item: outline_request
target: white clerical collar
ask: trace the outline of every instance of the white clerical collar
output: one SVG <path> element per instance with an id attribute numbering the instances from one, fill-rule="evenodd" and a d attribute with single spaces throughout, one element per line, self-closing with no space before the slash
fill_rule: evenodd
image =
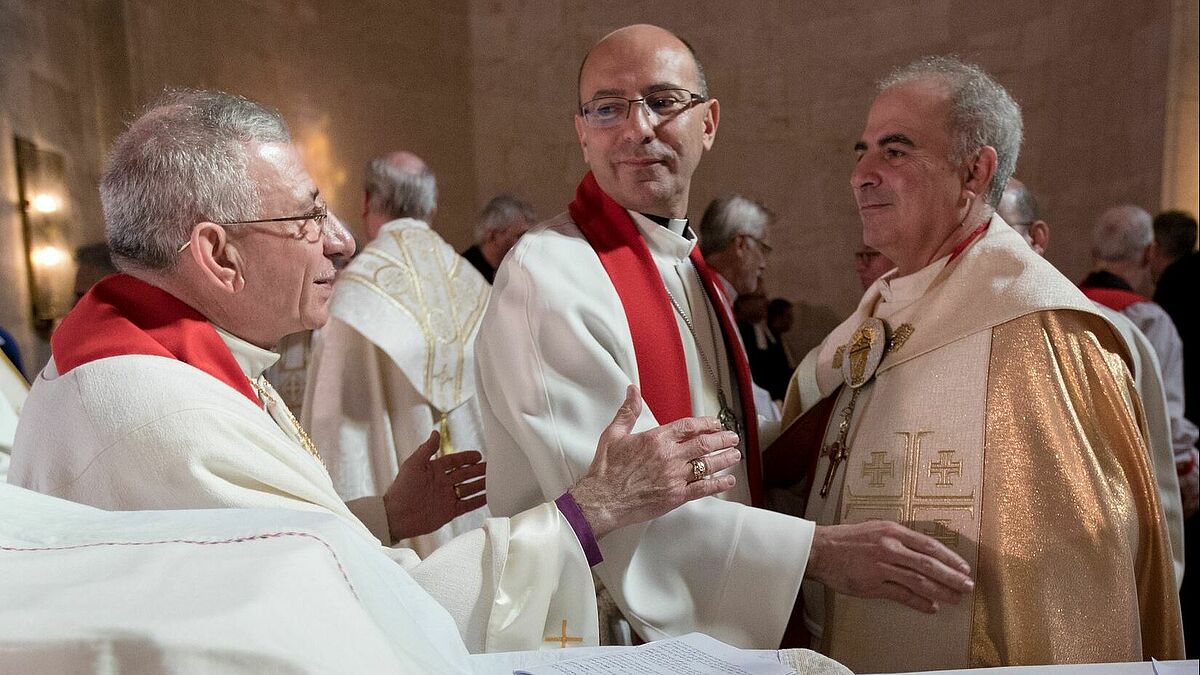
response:
<path id="1" fill-rule="evenodd" d="M 276 363 L 280 357 L 279 353 L 259 347 L 240 338 L 214 325 L 215 330 L 222 340 L 230 350 L 234 358 L 248 379 L 253 381 L 261 377 L 264 371 Z"/>
<path id="2" fill-rule="evenodd" d="M 946 266 L 949 256 L 947 255 L 936 260 L 916 272 L 903 276 L 896 276 L 896 269 L 882 276 L 876 283 L 879 285 L 883 301 L 890 304 L 905 305 L 924 295 L 937 276 Z"/>
<path id="3" fill-rule="evenodd" d="M 386 223 L 380 227 L 380 233 L 387 231 L 405 229 L 416 227 L 427 229 L 431 229 L 428 223 L 418 219 L 405 217 L 393 220 Z"/>
<path id="4" fill-rule="evenodd" d="M 696 235 L 688 225 L 688 219 L 671 219 L 665 227 L 651 220 L 642 214 L 634 211 L 629 211 L 630 216 L 641 232 L 651 252 L 681 260 L 687 259 L 696 243 Z"/>

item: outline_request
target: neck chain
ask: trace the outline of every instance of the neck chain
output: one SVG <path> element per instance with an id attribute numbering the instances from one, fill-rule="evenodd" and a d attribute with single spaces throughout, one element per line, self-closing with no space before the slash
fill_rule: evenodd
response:
<path id="1" fill-rule="evenodd" d="M 848 442 L 848 433 L 858 399 L 863 387 L 873 381 L 876 371 L 885 356 L 901 348 L 914 332 L 914 327 L 908 323 L 901 324 L 894 332 L 887 322 L 878 318 L 868 317 L 851 336 L 849 342 L 836 348 L 833 358 L 833 368 L 841 370 L 844 382 L 852 391 L 848 404 L 840 411 L 841 418 L 838 424 L 838 434 L 834 442 L 822 448 L 821 454 L 829 457 L 828 469 L 819 494 L 823 498 L 827 497 L 840 464 L 847 460 L 850 449 Z"/>
<path id="2" fill-rule="evenodd" d="M 327 466 L 319 454 L 314 442 L 287 406 L 274 395 L 273 389 L 263 376 L 250 381 L 256 393 L 268 409 L 269 415 L 271 408 L 281 408 L 297 433 L 301 446 L 327 470 Z"/>
<path id="3" fill-rule="evenodd" d="M 718 416 L 719 421 L 726 430 L 740 434 L 740 425 L 736 415 L 729 405 L 719 378 L 716 371 L 706 356 L 692 322 L 670 290 L 664 283 L 664 289 L 672 306 L 681 318 L 692 337 L 701 361 L 705 368 L 717 392 L 720 409 Z"/>

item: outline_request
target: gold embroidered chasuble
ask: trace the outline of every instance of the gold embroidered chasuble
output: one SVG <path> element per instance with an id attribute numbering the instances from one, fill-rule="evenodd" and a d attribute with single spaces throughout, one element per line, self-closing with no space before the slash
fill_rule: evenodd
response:
<path id="1" fill-rule="evenodd" d="M 871 381 L 860 390 L 846 438 L 849 453 L 837 468 L 827 497 L 818 493 L 831 461 L 823 454 L 817 462 L 803 515 L 822 525 L 884 519 L 901 522 L 942 542 L 969 562 L 977 586 L 957 605 L 943 603 L 938 613 L 929 616 L 888 601 L 848 597 L 805 582 L 805 620 L 816 647 L 858 672 L 941 669 L 999 665 L 1182 658 L 1182 638 L 1169 547 L 1145 443 L 1144 417 L 1127 366 L 1124 344 L 1086 298 L 997 217 L 985 235 L 954 260 L 941 259 L 906 279 L 883 278 L 866 293 L 857 311 L 804 360 L 792 381 L 784 411 L 785 426 L 826 396 L 838 396 L 823 440 L 827 447 L 838 438 L 840 416 L 852 394 L 842 384 L 841 359 L 849 359 L 854 331 L 869 316 L 883 317 L 898 334 Z"/>
<path id="2" fill-rule="evenodd" d="M 351 301 L 339 303 L 334 315 L 348 323 L 388 354 L 420 393 L 442 414 L 452 411 L 474 396 L 473 344 L 489 295 L 489 285 L 473 268 L 422 221 L 403 219 L 385 225 L 376 241 L 364 249 L 337 279 Z M 380 321 L 378 316 L 388 316 L 388 321 Z"/>
<path id="3" fill-rule="evenodd" d="M 339 276 L 330 309 L 331 319 L 315 338 L 307 375 L 302 418 L 327 463 L 337 491 L 346 500 L 385 494 L 402 464 L 435 428 L 442 433 L 442 452 L 482 446 L 481 422 L 474 396 L 474 339 L 491 289 L 482 277 L 425 223 L 411 218 L 390 221 Z M 489 513 L 485 507 L 457 517 L 434 532 L 397 542 L 427 556 L 456 536 L 480 527 Z"/>

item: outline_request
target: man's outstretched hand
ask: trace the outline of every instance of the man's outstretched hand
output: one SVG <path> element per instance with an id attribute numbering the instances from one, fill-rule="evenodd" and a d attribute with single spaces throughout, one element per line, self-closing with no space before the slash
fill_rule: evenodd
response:
<path id="1" fill-rule="evenodd" d="M 941 602 L 957 603 L 973 586 L 968 563 L 937 540 L 891 521 L 870 521 L 862 523 L 822 526 L 816 528 L 805 575 L 840 593 L 859 597 L 889 599 L 930 615 L 937 611 Z"/>
<path id="2" fill-rule="evenodd" d="M 587 474 L 569 492 L 583 512 L 597 539 L 615 529 L 658 517 L 689 501 L 724 492 L 736 484 L 733 476 L 708 477 L 697 479 L 692 460 L 702 460 L 705 475 L 718 472 L 741 461 L 737 434 L 723 430 L 716 417 L 686 418 L 639 433 L 631 433 L 642 409 L 642 401 L 637 386 L 629 385 L 625 400 L 614 419 L 601 435 L 595 456 Z"/>
<path id="3" fill-rule="evenodd" d="M 430 436 L 401 466 L 397 476 L 385 494 L 384 499 L 390 535 L 396 541 L 433 532 L 454 518 L 485 505 L 486 465 L 480 452 L 473 450 L 460 451 L 435 459 L 440 443 L 440 434 L 434 430 Z"/>

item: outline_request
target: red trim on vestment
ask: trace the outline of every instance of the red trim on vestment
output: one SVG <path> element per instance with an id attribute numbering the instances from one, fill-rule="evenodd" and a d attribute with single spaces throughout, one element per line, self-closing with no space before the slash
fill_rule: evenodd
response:
<path id="1" fill-rule="evenodd" d="M 961 242 L 955 247 L 949 257 L 947 264 L 951 262 L 965 251 L 967 247 L 986 232 L 990 225 L 991 221 L 990 219 L 984 222 L 973 231 Z"/>
<path id="2" fill-rule="evenodd" d="M 1151 301 L 1147 298 L 1130 290 L 1112 288 L 1090 287 L 1081 287 L 1082 292 L 1091 300 L 1119 312 L 1132 305 Z"/>
<path id="3" fill-rule="evenodd" d="M 220 380 L 248 398 L 257 406 L 260 402 L 246 376 L 225 343 L 205 317 L 187 304 L 161 289 L 128 275 L 116 274 L 105 278 L 95 285 L 63 320 L 51 337 L 52 354 L 58 371 L 63 376 L 75 368 L 104 358 L 128 355 L 151 355 L 182 361 Z"/>
<path id="4" fill-rule="evenodd" d="M 752 380 L 744 345 L 737 337 L 736 325 L 732 312 L 732 304 L 726 296 L 722 285 L 715 271 L 711 269 L 703 259 L 698 246 L 693 246 L 690 257 L 698 272 L 719 321 L 728 353 L 733 355 L 734 369 L 745 423 L 742 432 L 745 437 L 747 454 L 747 470 L 752 505 L 763 507 L 761 455 L 758 450 L 759 446 L 756 409 L 754 401 Z"/>
<path id="5" fill-rule="evenodd" d="M 628 212 L 603 191 L 590 171 L 578 187 L 575 199 L 569 206 L 570 215 L 596 253 L 622 303 L 629 325 L 637 363 L 642 397 L 658 422 L 663 424 L 692 415 L 687 369 L 680 333 L 660 274 L 654 263 L 647 245 Z M 697 249 L 693 249 L 692 256 L 711 304 L 716 308 L 726 347 L 732 353 L 745 422 L 743 431 L 747 458 L 747 471 L 752 504 L 759 507 L 762 503 L 761 471 L 757 434 L 757 417 L 754 406 L 747 359 L 733 326 L 717 277 L 704 263 Z"/>

